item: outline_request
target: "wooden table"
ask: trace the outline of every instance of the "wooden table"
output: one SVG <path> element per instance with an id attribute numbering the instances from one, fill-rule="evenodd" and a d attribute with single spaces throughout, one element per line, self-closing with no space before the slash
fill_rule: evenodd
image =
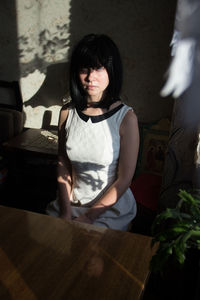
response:
<path id="1" fill-rule="evenodd" d="M 11 299 L 28 300 L 37 299 L 41 300 L 52 299 L 59 300 L 94 299 L 101 300 L 130 300 L 140 299 L 149 273 L 148 267 L 150 260 L 155 250 L 150 248 L 151 238 L 146 236 L 102 228 L 68 221 L 44 215 L 8 207 L 0 206 L 0 299 L 5 300 Z"/>
<path id="2" fill-rule="evenodd" d="M 20 153 L 20 152 L 27 155 L 34 155 L 42 157 L 48 157 L 56 159 L 57 157 L 57 152 L 58 142 L 57 131 L 53 130 L 53 132 L 42 129 L 38 129 L 30 128 L 25 130 L 21 133 L 16 136 L 5 142 L 4 141 L 3 148 L 7 151 L 12 152 L 14 151 Z"/>

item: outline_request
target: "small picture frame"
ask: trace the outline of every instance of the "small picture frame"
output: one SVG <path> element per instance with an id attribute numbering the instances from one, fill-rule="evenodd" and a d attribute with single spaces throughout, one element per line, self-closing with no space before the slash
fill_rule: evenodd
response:
<path id="1" fill-rule="evenodd" d="M 144 130 L 143 136 L 144 138 L 143 142 L 143 146 L 141 158 L 141 168 L 142 172 L 145 172 L 154 174 L 158 175 L 162 175 L 164 166 L 166 152 L 167 150 L 169 135 L 169 131 L 160 129 L 159 130 L 155 128 L 152 127 L 152 128 Z"/>

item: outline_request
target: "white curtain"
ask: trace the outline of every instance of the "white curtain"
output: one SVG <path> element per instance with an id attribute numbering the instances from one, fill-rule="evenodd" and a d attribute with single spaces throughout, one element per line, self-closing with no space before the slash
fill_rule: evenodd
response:
<path id="1" fill-rule="evenodd" d="M 197 188 L 200 189 L 200 0 L 178 0 L 175 22 L 174 32 L 174 36 L 172 40 L 172 53 L 173 57 L 169 66 L 166 83 L 161 92 L 164 97 L 172 94 L 175 99 L 174 106 L 174 110 L 169 141 L 168 150 L 166 156 L 160 203 L 162 207 L 174 206 L 179 199 L 177 196 L 180 188 L 188 190 Z"/>

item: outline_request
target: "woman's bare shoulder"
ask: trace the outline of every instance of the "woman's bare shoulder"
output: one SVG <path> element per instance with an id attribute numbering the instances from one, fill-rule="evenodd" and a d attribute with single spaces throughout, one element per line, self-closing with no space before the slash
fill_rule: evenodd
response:
<path id="1" fill-rule="evenodd" d="M 59 128 L 63 127 L 62 126 L 66 121 L 68 117 L 69 111 L 71 108 L 71 106 L 67 103 L 68 104 L 64 104 L 61 108 L 60 110 L 59 123 Z"/>
<path id="2" fill-rule="evenodd" d="M 70 102 L 65 104 L 61 107 L 60 112 L 60 119 L 62 116 L 62 120 L 63 118 L 66 119 L 67 118 L 69 111 L 69 110 L 73 108 L 73 107 Z"/>

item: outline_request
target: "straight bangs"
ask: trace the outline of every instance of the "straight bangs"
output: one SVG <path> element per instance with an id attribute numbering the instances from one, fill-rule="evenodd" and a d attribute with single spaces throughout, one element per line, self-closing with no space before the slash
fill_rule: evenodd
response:
<path id="1" fill-rule="evenodd" d="M 77 62 L 77 66 L 76 71 L 78 72 L 83 68 L 88 68 L 97 69 L 101 67 L 105 67 L 107 69 L 108 64 L 108 60 L 105 54 L 98 50 L 101 50 L 99 49 L 87 49 L 86 47 L 85 51 L 82 51 L 78 57 Z"/>

